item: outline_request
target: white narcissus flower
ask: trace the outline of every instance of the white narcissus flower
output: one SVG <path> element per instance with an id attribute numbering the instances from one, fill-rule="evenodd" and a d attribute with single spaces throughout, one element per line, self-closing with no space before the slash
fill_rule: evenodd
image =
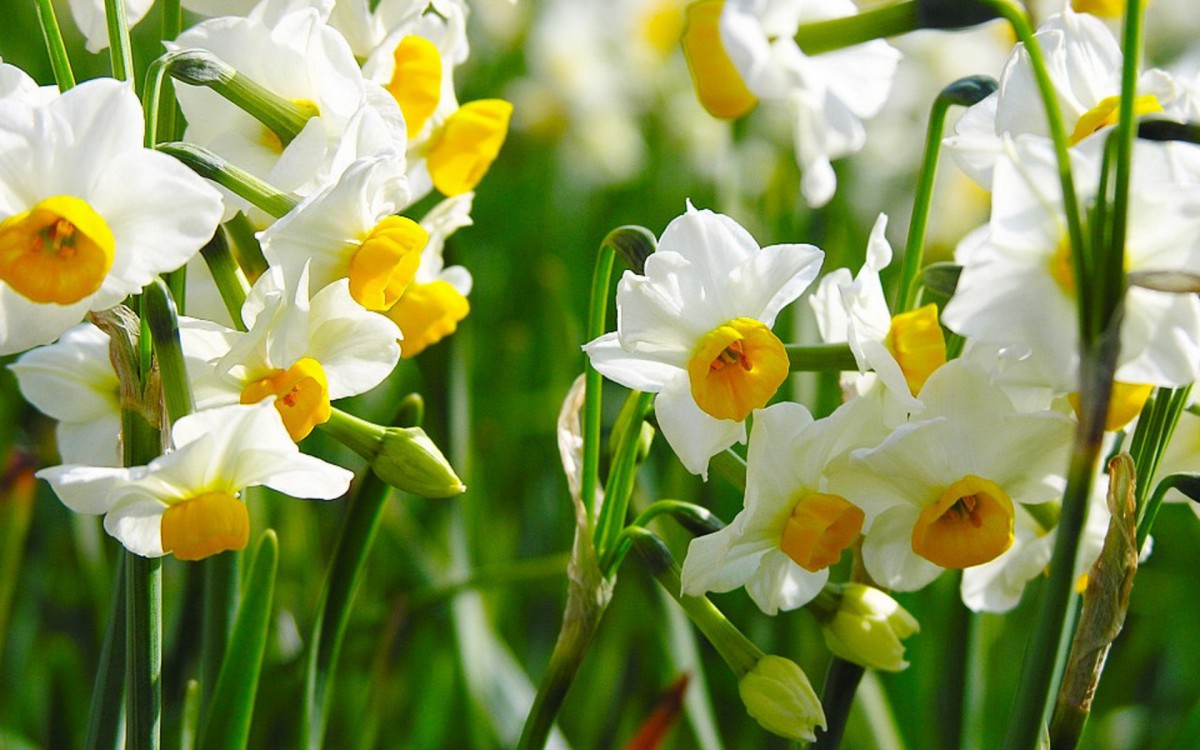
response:
<path id="1" fill-rule="evenodd" d="M 415 356 L 455 331 L 458 324 L 469 314 L 470 306 L 467 298 L 473 285 L 473 278 L 465 266 L 445 266 L 444 249 L 446 239 L 459 229 L 472 224 L 471 214 L 474 192 L 448 197 L 432 208 L 420 222 L 430 238 L 422 253 L 414 280 L 396 303 L 384 313 L 403 331 L 402 356 L 407 359 Z"/>
<path id="2" fill-rule="evenodd" d="M 1063 12 L 1048 19 L 1035 35 L 1045 57 L 1047 70 L 1058 101 L 1069 143 L 1099 156 L 1105 138 L 1099 135 L 1115 125 L 1121 89 L 1122 51 L 1111 30 L 1098 18 L 1063 7 Z M 966 110 L 955 126 L 955 135 L 946 139 L 946 144 L 962 170 L 990 190 L 993 168 L 1004 149 L 1002 136 L 1033 135 L 1049 139 L 1049 128 L 1033 69 L 1023 43 L 1018 44 L 1003 69 L 998 90 Z M 1165 71 L 1154 69 L 1143 71 L 1136 84 L 1135 113 L 1141 115 L 1164 113 L 1186 120 L 1182 87 Z"/>
<path id="3" fill-rule="evenodd" d="M 1026 137 L 1005 142 L 1005 155 L 996 163 L 991 222 L 962 241 L 955 258 L 963 267 L 954 296 L 943 311 L 942 322 L 957 333 L 997 346 L 1018 345 L 1030 351 L 1025 370 L 1036 369 L 1043 383 L 1061 394 L 1078 390 L 1078 330 L 1076 292 L 1054 156 L 1047 142 Z M 1137 144 L 1134 154 L 1133 186 L 1130 191 L 1125 259 L 1126 274 L 1196 269 L 1200 262 L 1200 204 L 1190 177 L 1170 167 L 1174 158 L 1159 145 Z M 1116 379 L 1122 383 L 1177 387 L 1195 381 L 1200 364 L 1200 304 L 1195 295 L 1167 293 L 1131 285 L 1125 297 Z M 1096 185 L 1094 165 L 1082 157 L 1072 160 L 1078 186 Z M 1185 182 L 1164 182 L 1181 175 Z M 1140 392 L 1143 401 L 1150 389 L 1144 386 Z M 1127 416 L 1138 413 L 1136 405 Z"/>
<path id="4" fill-rule="evenodd" d="M 928 380 L 921 394 L 926 407 L 919 420 L 899 427 L 877 447 L 852 451 L 849 463 L 830 469 L 828 490 L 862 507 L 867 515 L 862 553 L 867 572 L 883 587 L 904 591 L 922 588 L 946 568 L 969 568 L 994 560 L 1013 545 L 1016 504 L 1039 504 L 1058 498 L 1073 432 L 1073 421 L 1057 412 L 1018 413 L 1000 389 L 976 366 L 956 360 L 938 369 Z"/>
<path id="5" fill-rule="evenodd" d="M 702 100 L 709 80 L 720 99 L 734 102 L 733 108 L 714 111 L 720 117 L 738 117 L 760 101 L 785 105 L 794 119 L 794 145 L 801 172 L 801 190 L 810 207 L 825 205 L 836 190 L 836 178 L 830 161 L 859 151 L 867 141 L 863 121 L 877 114 L 887 99 L 901 53 L 881 39 L 816 55 L 804 54 L 795 38 L 800 24 L 854 15 L 858 10 L 851 0 L 727 0 L 704 3 L 693 12 L 693 28 L 703 29 L 703 6 L 719 6 L 718 33 L 691 50 L 685 45 Z M 734 69 L 713 77 L 718 67 L 710 61 L 726 57 Z"/>
<path id="6" fill-rule="evenodd" d="M 770 615 L 804 606 L 821 591 L 829 576 L 828 568 L 840 559 L 842 551 L 858 538 L 864 518 L 863 511 L 844 498 L 828 492 L 822 475 L 828 463 L 851 448 L 876 443 L 873 426 L 879 424 L 878 415 L 868 399 L 855 399 L 826 419 L 814 422 L 805 406 L 787 401 L 755 412 L 748 453 L 745 506 L 730 525 L 720 531 L 696 538 L 690 543 L 681 574 L 683 594 L 698 596 L 710 591 L 725 592 L 744 585 L 759 608 Z"/>
<path id="7" fill-rule="evenodd" d="M 382 311 L 392 306 L 413 280 L 429 238 L 426 230 L 413 220 L 396 214 L 409 203 L 410 196 L 402 162 L 388 156 L 377 156 L 357 160 L 337 180 L 327 183 L 259 235 L 264 255 L 272 266 L 282 267 L 289 284 L 294 286 L 302 270 L 307 268 L 311 288 L 320 289 L 340 279 L 348 279 L 350 292 L 358 303 L 371 310 Z"/>
<path id="8" fill-rule="evenodd" d="M 874 371 L 890 395 L 908 412 L 918 412 L 922 407 L 916 397 L 928 376 L 946 361 L 945 340 L 938 322 L 937 307 L 932 304 L 894 316 L 890 313 L 880 280 L 880 273 L 892 260 L 892 250 L 886 238 L 887 215 L 880 215 L 873 228 L 868 243 L 865 262 L 857 275 L 852 278 L 848 269 L 840 268 L 826 275 L 809 301 L 815 312 L 822 340 L 829 342 L 847 342 L 855 357 L 860 372 Z"/>
<path id="9" fill-rule="evenodd" d="M 55 343 L 28 351 L 8 367 L 16 376 L 22 395 L 40 411 L 58 421 L 55 433 L 62 463 L 113 466 L 121 466 L 120 443 L 121 423 L 119 381 L 109 358 L 109 337 L 93 324 L 86 323 L 66 331 Z"/>
<path id="10" fill-rule="evenodd" d="M 173 158 L 143 147 L 144 124 L 141 106 L 128 84 L 111 79 L 95 79 L 81 84 L 44 104 L 34 105 L 7 99 L 0 102 L 0 354 L 14 353 L 49 342 L 80 321 L 87 312 L 106 309 L 137 292 L 157 275 L 180 267 L 210 239 L 221 217 L 220 196 L 212 187 Z"/>
<path id="11" fill-rule="evenodd" d="M 672 221 L 663 233 L 656 251 L 645 260 L 644 276 L 626 270 L 617 289 L 617 330 L 584 345 L 594 367 L 608 378 L 633 389 L 657 393 L 655 408 L 663 435 L 689 471 L 706 477 L 709 458 L 745 438 L 745 420 L 753 410 L 765 406 L 789 374 L 790 364 L 784 345 L 770 330 L 780 310 L 801 295 L 817 275 L 824 253 L 807 244 L 784 244 L 760 248 L 748 232 L 729 217 L 692 207 L 689 201 L 686 213 Z"/>
<path id="12" fill-rule="evenodd" d="M 271 267 L 254 285 L 241 311 L 248 333 L 229 330 L 208 322 L 185 319 L 181 322 L 181 336 L 199 409 L 234 403 L 253 403 L 272 397 L 290 435 L 297 442 L 330 417 L 330 401 L 366 392 L 384 380 L 399 362 L 399 329 L 387 318 L 363 309 L 351 299 L 345 279 L 325 287 L 309 299 L 306 275 L 302 273 L 299 284 L 288 288 L 278 267 Z"/>
<path id="13" fill-rule="evenodd" d="M 287 433 L 274 406 L 268 402 L 256 405 L 237 405 L 200 412 L 179 419 L 172 427 L 174 449 L 141 467 L 109 468 L 73 465 L 51 467 L 36 474 L 49 482 L 63 503 L 77 513 L 105 516 L 104 529 L 133 553 L 149 558 L 172 554 L 183 560 L 201 559 L 223 551 L 245 547 L 249 534 L 249 518 L 244 501 L 237 496 L 244 488 L 263 485 L 297 498 L 333 499 L 345 493 L 353 476 L 349 471 L 301 453 Z"/>
<path id="14" fill-rule="evenodd" d="M 189 123 L 184 138 L 213 151 L 284 192 L 307 195 L 342 172 L 352 162 L 366 156 L 389 153 L 402 160 L 405 128 L 402 115 L 394 100 L 380 86 L 365 80 L 345 39 L 325 22 L 333 4 L 327 0 L 303 3 L 298 0 L 264 0 L 246 17 L 224 17 L 207 20 L 187 30 L 167 46 L 172 50 L 195 48 L 208 50 L 269 91 L 313 113 L 302 129 L 286 146 L 258 120 L 214 92 L 204 88 L 181 86 L 178 91 L 179 103 Z M 229 196 L 230 214 L 246 202 Z"/>

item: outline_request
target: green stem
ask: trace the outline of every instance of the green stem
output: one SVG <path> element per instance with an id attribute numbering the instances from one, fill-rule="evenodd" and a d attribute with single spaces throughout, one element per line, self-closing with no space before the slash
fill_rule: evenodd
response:
<path id="1" fill-rule="evenodd" d="M 603 380 L 601 375 L 590 363 L 590 358 L 585 358 L 585 391 L 582 421 L 583 456 L 582 461 L 581 486 L 582 501 L 587 512 L 589 521 L 595 517 L 596 505 L 596 487 L 598 483 L 601 434 L 601 393 Z M 606 241 L 600 247 L 593 274 L 589 310 L 587 340 L 592 341 L 603 335 L 606 325 L 609 292 L 615 256 L 612 246 Z"/>
<path id="2" fill-rule="evenodd" d="M 995 9 L 1012 27 L 1017 37 L 1023 44 L 1029 59 L 1043 104 L 1058 166 L 1059 180 L 1071 248 L 1074 277 L 1078 280 L 1090 279 L 1087 242 L 1070 166 L 1069 146 L 1057 95 L 1049 75 L 1045 60 L 1025 8 L 1014 0 L 979 0 Z M 1082 340 L 1090 343 L 1096 334 L 1085 322 L 1091 307 L 1092 292 L 1086 283 L 1077 283 L 1079 312 L 1081 323 Z"/>
<path id="3" fill-rule="evenodd" d="M 710 467 L 713 473 L 724 478 L 740 491 L 744 491 L 746 486 L 746 474 L 747 470 L 745 460 L 730 449 L 726 449 L 710 459 Z"/>
<path id="4" fill-rule="evenodd" d="M 311 636 L 301 720 L 302 747 L 317 749 L 321 747 L 329 708 L 330 689 L 354 598 L 363 575 L 366 560 L 377 532 L 383 509 L 391 491 L 389 485 L 369 471 L 351 503 L 335 547 L 332 563 L 327 573 Z"/>
<path id="5" fill-rule="evenodd" d="M 161 279 L 156 279 L 143 289 L 143 305 L 160 370 L 163 394 L 169 421 L 173 422 L 195 410 L 188 373 L 184 360 L 175 306 L 170 291 Z"/>
<path id="6" fill-rule="evenodd" d="M 268 269 L 268 264 L 263 254 L 261 246 L 256 236 L 257 229 L 254 224 L 244 212 L 239 211 L 236 215 L 224 224 L 232 244 L 231 248 L 238 263 L 244 274 L 246 279 L 252 282 L 258 279 Z"/>
<path id="7" fill-rule="evenodd" d="M 127 747 L 133 750 L 156 750 L 160 745 L 161 703 L 161 558 L 144 558 L 127 551 L 124 552 L 127 582 L 126 616 L 127 620 L 126 643 L 128 699 L 126 722 Z"/>
<path id="8" fill-rule="evenodd" d="M 199 175 L 224 187 L 275 218 L 283 217 L 298 204 L 299 200 L 278 190 L 250 173 L 230 163 L 216 153 L 197 145 L 183 142 L 158 143 L 157 150 L 177 158 Z"/>
<path id="9" fill-rule="evenodd" d="M 125 581 L 126 566 L 122 563 L 117 565 L 110 613 L 102 644 L 93 691 L 84 750 L 113 750 L 120 735 L 121 705 L 124 699 L 125 683 L 124 667 L 126 642 L 125 626 L 126 618 L 125 608 L 126 604 Z"/>
<path id="10" fill-rule="evenodd" d="M 804 54 L 815 55 L 852 46 L 876 39 L 903 34 L 918 29 L 918 2 L 907 1 L 886 5 L 853 15 L 800 25 L 796 34 L 796 40 Z"/>
<path id="11" fill-rule="evenodd" d="M 650 410 L 655 394 L 632 391 L 628 398 L 632 408 L 630 416 L 618 438 L 605 488 L 605 501 L 601 507 L 594 538 L 596 551 L 601 560 L 605 557 L 625 525 L 629 502 L 636 478 L 643 423 Z"/>
<path id="12" fill-rule="evenodd" d="M 695 537 L 718 531 L 725 525 L 715 514 L 700 506 L 682 501 L 668 499 L 658 501 L 652 504 L 638 516 L 630 526 L 622 530 L 601 560 L 601 569 L 606 577 L 614 576 L 642 530 L 646 528 L 651 521 L 661 515 L 671 515 Z"/>
<path id="13" fill-rule="evenodd" d="M 241 554 L 235 551 L 227 551 L 202 560 L 204 582 L 201 657 L 201 691 L 200 716 L 208 714 L 235 619 Z"/>
<path id="14" fill-rule="evenodd" d="M 127 81 L 133 74 L 134 69 L 127 17 L 125 7 L 124 0 L 104 0 L 112 73 L 112 77 L 118 80 Z"/>
<path id="15" fill-rule="evenodd" d="M 75 78 L 57 19 L 54 7 L 53 0 L 36 0 L 36 9 L 39 22 L 43 35 L 55 80 L 60 92 L 64 92 L 75 86 Z"/>
<path id="16" fill-rule="evenodd" d="M 789 344 L 785 346 L 792 372 L 837 371 L 848 371 L 853 372 L 858 370 L 857 362 L 848 344 L 837 344 L 807 345 Z"/>
<path id="17" fill-rule="evenodd" d="M 226 230 L 222 226 L 200 251 L 217 287 L 218 291 L 234 325 L 241 332 L 247 329 L 242 317 L 242 307 L 248 294 L 249 287 L 231 250 Z"/>
<path id="18" fill-rule="evenodd" d="M 834 656 L 827 672 L 821 696 L 821 702 L 825 712 L 827 727 L 819 732 L 812 750 L 833 750 L 839 747 L 854 698 L 865 671 L 864 667 Z"/>
<path id="19" fill-rule="evenodd" d="M 177 103 L 174 88 L 170 87 L 163 94 L 159 105 L 160 121 L 156 131 L 157 137 L 167 140 L 176 140 L 180 136 L 176 112 Z M 174 40 L 182 30 L 183 25 L 182 12 L 180 0 L 161 0 L 162 24 L 161 38 L 165 41 Z"/>
<path id="20" fill-rule="evenodd" d="M 681 594 L 680 569 L 672 558 L 669 551 L 660 539 L 647 529 L 631 526 L 624 531 L 632 540 L 634 549 L 647 569 L 656 579 L 665 591 L 678 603 L 696 626 L 706 637 L 739 680 L 756 666 L 764 654 L 738 630 L 706 596 L 695 597 Z"/>
<path id="21" fill-rule="evenodd" d="M 893 314 L 899 314 L 913 309 L 917 297 L 926 233 L 946 116 L 951 106 L 957 104 L 969 106 L 980 101 L 997 88 L 997 83 L 992 79 L 984 77 L 972 77 L 959 80 L 942 90 L 933 104 L 928 125 L 922 162 L 918 179 L 903 261 L 901 280 L 897 288 L 897 296 L 892 308 Z"/>

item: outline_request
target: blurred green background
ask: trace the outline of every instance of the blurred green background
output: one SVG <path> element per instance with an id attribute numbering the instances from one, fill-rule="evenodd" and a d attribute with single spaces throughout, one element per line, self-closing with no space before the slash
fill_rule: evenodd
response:
<path id="1" fill-rule="evenodd" d="M 513 131 L 474 201 L 474 226 L 460 231 L 447 246 L 448 263 L 463 263 L 474 276 L 471 314 L 454 336 L 401 366 L 384 386 L 342 407 L 384 422 L 404 394 L 415 391 L 426 397 L 426 430 L 449 455 L 470 489 L 456 500 L 432 501 L 396 494 L 387 507 L 357 600 L 336 678 L 328 748 L 502 748 L 513 743 L 560 626 L 574 518 L 555 443 L 555 422 L 564 395 L 583 365 L 584 319 L 593 261 L 603 235 L 620 224 L 640 224 L 658 233 L 691 202 L 733 214 L 761 243 L 812 242 L 828 251 L 826 269 L 857 264 L 876 212 L 891 211 L 893 242 L 903 237 L 916 157 L 932 92 L 965 72 L 997 73 L 1005 35 L 991 28 L 998 53 L 946 67 L 925 61 L 937 45 L 966 49 L 976 37 L 921 38 L 909 51 L 915 67 L 897 81 L 897 111 L 882 116 L 870 136 L 883 144 L 839 165 L 841 188 L 833 204 L 818 213 L 803 207 L 787 129 L 764 115 L 733 127 L 706 120 L 695 105 L 677 49 L 664 51 L 659 69 L 634 70 L 619 54 L 627 35 L 578 65 L 612 65 L 615 76 L 642 76 L 626 99 L 613 94 L 596 109 L 572 105 L 545 40 L 564 37 L 544 21 L 568 3 L 480 3 L 471 22 L 472 53 L 457 75 L 460 100 L 500 96 L 517 102 Z M 56 463 L 52 422 L 22 402 L 10 372 L 0 369 L 0 452 L 10 457 L 0 502 L 0 749 L 79 747 L 82 741 L 119 548 L 93 518 L 75 517 L 27 470 Z M 573 748 L 622 748 L 681 672 L 692 675 L 686 719 L 667 737 L 664 748 L 781 748 L 788 744 L 765 733 L 745 714 L 727 669 L 631 557 L 621 572 L 615 596 L 560 716 L 562 735 Z M 867 678 L 847 734 L 846 748 L 992 748 L 1002 737 L 1038 595 L 1038 581 L 1029 587 L 1019 608 L 1005 617 L 972 615 L 962 607 L 952 575 L 921 592 L 896 597 L 920 619 L 923 632 L 908 641 L 909 671 Z M 1192 596 L 1200 563 L 1200 526 L 1185 508 L 1167 507 L 1158 521 L 1154 554 L 1138 573 L 1127 627 L 1112 652 L 1084 741 L 1089 749 L 1200 747 L 1200 637 L 1200 597 Z M 254 535 L 271 526 L 279 533 L 281 555 L 269 649 L 255 709 L 251 747 L 290 747 L 296 743 L 307 637 L 345 502 L 298 501 L 257 491 L 250 499 Z M 198 567 L 168 559 L 164 571 L 164 747 L 177 747 L 184 681 L 196 676 L 201 593 Z M 739 590 L 713 599 L 763 649 L 796 659 L 818 686 L 829 661 L 814 620 L 805 611 L 767 618 Z M 706 485 L 688 475 L 659 440 L 639 480 L 635 504 L 669 496 L 704 503 L 728 521 L 741 506 L 738 494 L 718 477 Z M 44 84 L 52 81 L 32 2 L 5 0 L 0 11 L 0 55 Z M 951 175 L 943 178 L 931 253 L 945 256 L 987 203 Z M 64 4 L 58 12 L 80 80 L 108 73 L 107 56 L 86 54 Z M 836 404 L 830 379 L 796 378 L 791 393 L 824 413 Z M 154 11 L 134 32 L 140 71 L 157 54 L 157 21 Z M 304 448 L 361 469 L 354 456 L 317 433 Z M 803 305 L 781 324 L 787 340 L 813 340 Z M 877 735 L 868 716 L 892 712 L 900 738 Z M 625 397 L 615 385 L 606 389 L 606 427 Z M 682 561 L 687 538 L 665 525 L 659 529 Z M 608 15 L 631 14 L 647 3 L 609 4 Z M 1151 54 L 1178 55 L 1179 43 L 1166 41 Z M 619 108 L 640 146 L 611 117 Z"/>

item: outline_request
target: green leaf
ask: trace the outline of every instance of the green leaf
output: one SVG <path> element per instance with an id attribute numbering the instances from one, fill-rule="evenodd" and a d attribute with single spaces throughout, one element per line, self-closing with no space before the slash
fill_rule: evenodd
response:
<path id="1" fill-rule="evenodd" d="M 202 727 L 199 746 L 202 750 L 244 748 L 248 739 L 255 698 L 269 627 L 278 555 L 278 541 L 274 531 L 268 528 L 261 536 L 249 574 L 246 588 L 214 692 L 210 709 Z"/>

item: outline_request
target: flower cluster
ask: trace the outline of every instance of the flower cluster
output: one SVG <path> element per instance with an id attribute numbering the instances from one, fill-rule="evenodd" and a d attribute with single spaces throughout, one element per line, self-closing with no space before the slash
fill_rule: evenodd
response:
<path id="1" fill-rule="evenodd" d="M 350 487 L 351 472 L 301 452 L 296 445 L 320 425 L 366 457 L 386 481 L 437 497 L 463 491 L 439 451 L 420 430 L 387 431 L 338 411 L 332 402 L 367 392 L 383 382 L 399 364 L 452 333 L 469 311 L 470 272 L 444 261 L 446 239 L 470 222 L 473 194 L 505 140 L 511 106 L 500 99 L 459 103 L 453 73 L 467 57 L 466 4 L 456 0 L 381 6 L 360 2 L 264 0 L 234 16 L 224 4 L 196 2 L 191 9 L 210 16 L 180 33 L 157 64 L 173 77 L 185 122 L 180 142 L 152 148 L 160 136 L 128 82 L 102 77 L 72 86 L 40 88 L 19 69 L 4 64 L 0 119 L 0 354 L 24 353 L 11 367 L 26 398 L 57 421 L 62 466 L 41 471 L 67 506 L 80 513 L 103 514 L 107 531 L 138 555 L 199 559 L 248 544 L 249 526 L 242 490 L 261 484 L 301 498 L 338 498 Z M 189 270 L 189 313 L 177 319 L 179 350 L 157 350 L 157 360 L 178 357 L 177 371 L 164 362 L 161 375 L 118 355 L 122 347 L 137 351 L 139 334 L 108 311 L 167 273 L 182 281 Z M 106 46 L 103 3 L 81 1 L 71 7 L 93 50 Z M 157 451 L 149 451 L 127 432 L 130 414 L 164 436 Z M 192 413 L 164 413 L 159 381 L 168 403 L 182 392 Z M 128 21 L 136 23 L 147 8 L 130 3 Z M 159 103 L 157 89 L 146 92 L 148 113 Z"/>

